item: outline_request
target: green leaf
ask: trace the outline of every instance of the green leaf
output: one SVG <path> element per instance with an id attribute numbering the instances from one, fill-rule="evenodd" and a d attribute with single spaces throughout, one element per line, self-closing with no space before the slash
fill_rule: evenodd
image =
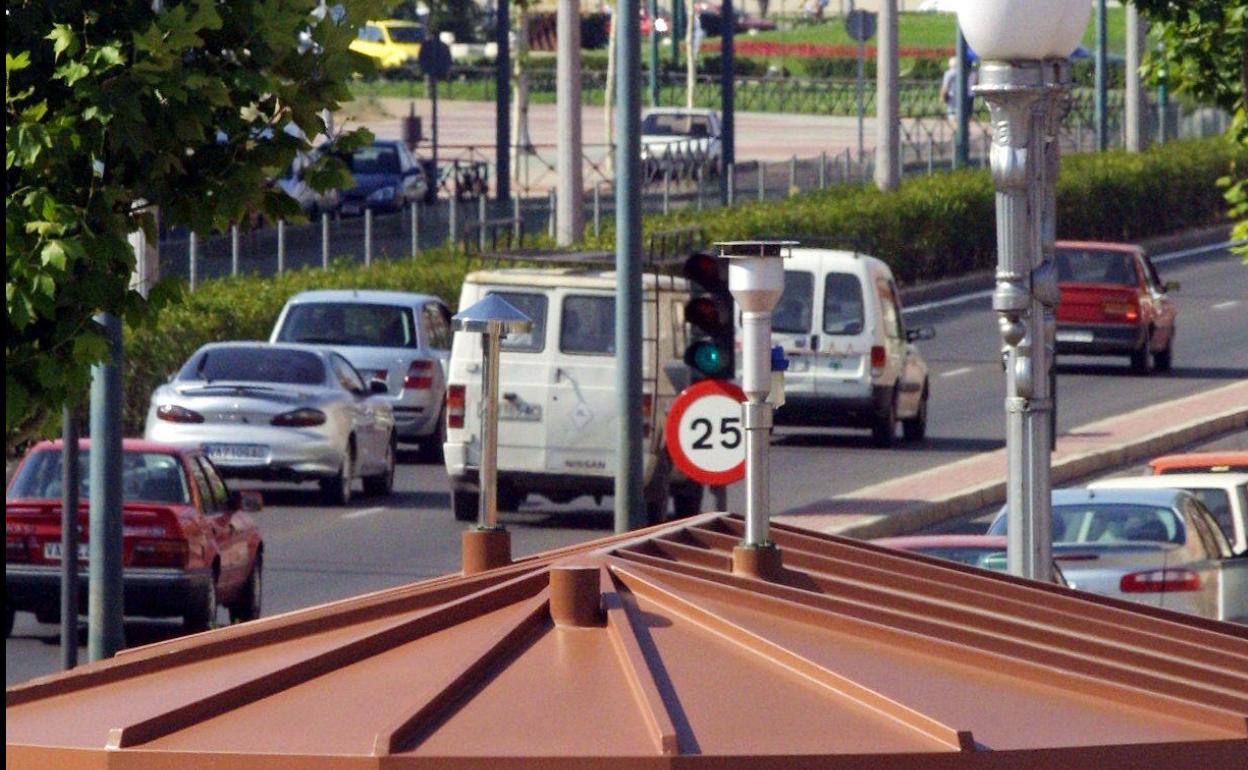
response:
<path id="1" fill-rule="evenodd" d="M 74 32 L 68 25 L 62 24 L 54 24 L 52 31 L 44 38 L 53 42 L 53 47 L 54 59 L 59 61 L 62 54 L 68 52 L 72 55 L 76 50 L 76 38 Z"/>
<path id="2" fill-rule="evenodd" d="M 60 240 L 52 240 L 47 243 L 41 251 L 41 260 L 43 265 L 53 267 L 59 270 L 64 270 L 66 263 L 66 251 Z"/>

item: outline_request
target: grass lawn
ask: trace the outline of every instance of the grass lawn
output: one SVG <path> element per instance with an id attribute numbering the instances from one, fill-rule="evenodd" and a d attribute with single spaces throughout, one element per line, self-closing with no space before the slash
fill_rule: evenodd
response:
<path id="1" fill-rule="evenodd" d="M 899 13 L 899 46 L 905 48 L 923 48 L 950 49 L 955 45 L 955 15 L 950 13 Z M 801 24 L 787 30 L 779 30 L 748 35 L 738 35 L 736 39 L 792 43 L 807 43 L 823 45 L 855 45 L 854 41 L 847 35 L 842 17 L 833 17 L 819 24 Z M 1125 53 L 1125 8 L 1111 6 L 1107 11 L 1110 52 L 1121 54 Z M 1095 45 L 1095 22 L 1091 20 L 1082 43 L 1091 50 Z"/>

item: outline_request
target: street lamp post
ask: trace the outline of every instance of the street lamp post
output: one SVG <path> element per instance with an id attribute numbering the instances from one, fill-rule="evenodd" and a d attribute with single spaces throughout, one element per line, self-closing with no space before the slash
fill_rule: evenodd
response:
<path id="1" fill-rule="evenodd" d="M 1007 391 L 1005 400 L 1007 447 L 1008 562 L 1011 573 L 1038 580 L 1051 580 L 1051 461 L 1055 309 L 1060 295 L 1052 259 L 1056 230 L 1054 192 L 1059 163 L 1058 130 L 1071 80 L 1068 56 L 1082 36 L 1090 13 L 1091 0 L 963 0 L 957 15 L 968 42 L 984 60 L 976 92 L 985 98 L 990 110 L 993 135 L 990 164 L 996 192 L 998 266 L 993 302 L 1006 355 Z"/>

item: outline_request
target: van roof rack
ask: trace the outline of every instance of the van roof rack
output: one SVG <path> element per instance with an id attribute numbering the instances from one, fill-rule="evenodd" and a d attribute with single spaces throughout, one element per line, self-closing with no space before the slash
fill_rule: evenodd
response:
<path id="1" fill-rule="evenodd" d="M 615 267 L 615 252 L 603 250 L 577 251 L 563 251 L 547 248 L 508 248 L 466 251 L 467 258 L 478 258 L 483 262 L 524 262 L 545 265 L 611 269 Z M 704 228 L 691 226 L 650 233 L 647 237 L 643 254 L 643 268 L 656 268 L 682 264 L 691 254 L 709 247 Z"/>

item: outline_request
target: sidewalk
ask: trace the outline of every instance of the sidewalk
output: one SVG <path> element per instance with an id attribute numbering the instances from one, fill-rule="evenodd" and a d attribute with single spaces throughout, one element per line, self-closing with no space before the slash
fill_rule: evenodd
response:
<path id="1" fill-rule="evenodd" d="M 1002 449 L 858 490 L 845 496 L 813 503 L 794 513 L 774 517 L 774 521 L 829 533 L 865 538 L 897 536 L 982 508 L 1005 502 L 1006 452 Z M 1239 382 L 1082 426 L 1059 437 L 1052 463 L 1053 485 L 1057 487 L 1100 470 L 1149 458 L 1209 436 L 1248 426 L 1248 382 Z"/>

